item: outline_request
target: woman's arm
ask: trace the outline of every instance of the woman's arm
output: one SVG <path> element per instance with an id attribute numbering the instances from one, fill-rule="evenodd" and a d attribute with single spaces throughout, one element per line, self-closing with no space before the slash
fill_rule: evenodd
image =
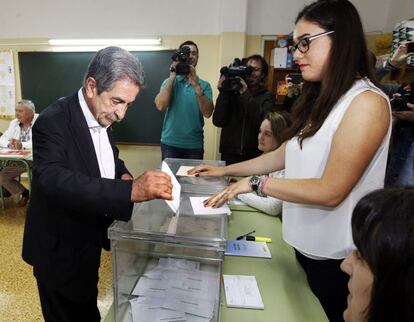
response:
<path id="1" fill-rule="evenodd" d="M 298 203 L 303 203 L 334 207 L 341 203 L 351 191 L 359 180 L 368 166 L 382 142 L 389 128 L 391 118 L 387 102 L 383 97 L 369 90 L 360 94 L 354 99 L 339 126 L 334 136 L 331 149 L 323 175 L 318 179 L 270 179 L 264 188 L 265 193 L 283 200 Z"/>
<path id="2" fill-rule="evenodd" d="M 276 150 L 262 155 L 256 158 L 242 162 L 223 167 L 206 165 L 201 165 L 192 169 L 187 173 L 199 176 L 245 176 L 252 175 L 267 174 L 284 168 L 285 164 L 285 142 Z"/>
<path id="3" fill-rule="evenodd" d="M 327 163 L 321 178 L 311 179 L 287 179 L 269 178 L 262 191 L 266 194 L 285 201 L 323 206 L 334 207 L 341 203 L 347 196 L 362 176 L 382 142 L 390 126 L 390 112 L 386 100 L 378 94 L 368 91 L 360 94 L 354 99 L 335 133 Z M 228 187 L 222 192 L 209 199 L 208 206 L 218 206 L 239 194 L 252 191 L 247 178 Z M 254 162 L 265 161 L 267 154 L 257 159 L 245 162 L 245 168 L 255 167 Z"/>

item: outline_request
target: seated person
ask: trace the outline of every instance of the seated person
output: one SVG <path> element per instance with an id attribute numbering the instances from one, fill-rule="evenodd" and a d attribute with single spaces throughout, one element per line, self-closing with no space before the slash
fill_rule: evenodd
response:
<path id="1" fill-rule="evenodd" d="M 32 149 L 32 126 L 39 114 L 35 114 L 35 107 L 33 102 L 29 100 L 21 100 L 17 105 L 15 111 L 16 119 L 12 120 L 7 130 L 0 138 L 0 147 L 20 150 L 21 149 Z M 17 206 L 23 207 L 27 204 L 29 197 L 29 191 L 20 183 L 15 179 L 27 170 L 20 162 L 10 162 L 7 166 L 2 169 L 0 173 L 0 185 L 4 187 L 11 195 L 21 194 L 21 198 Z"/>
<path id="2" fill-rule="evenodd" d="M 280 114 L 276 112 L 269 112 L 265 117 L 261 124 L 258 136 L 258 149 L 264 153 L 268 153 L 278 148 L 283 141 L 281 136 L 283 132 L 287 127 L 286 119 Z M 282 201 L 276 198 L 270 197 L 261 197 L 254 193 L 245 193 L 238 196 L 239 199 L 248 205 L 260 210 L 267 214 L 275 216 L 281 213 L 282 209 Z M 269 176 L 275 178 L 284 178 L 284 170 L 281 170 L 270 173 Z"/>
<path id="3" fill-rule="evenodd" d="M 343 315 L 345 322 L 354 322 L 358 321 L 371 322 L 394 321 L 403 322 L 414 321 L 414 193 L 414 189 L 395 188 L 397 189 L 383 189 L 375 191 L 362 198 L 355 207 L 352 217 L 352 229 L 353 239 L 357 249 L 350 254 L 341 264 L 341 269 L 350 276 L 348 286 L 350 293 L 348 297 L 348 306 Z"/>

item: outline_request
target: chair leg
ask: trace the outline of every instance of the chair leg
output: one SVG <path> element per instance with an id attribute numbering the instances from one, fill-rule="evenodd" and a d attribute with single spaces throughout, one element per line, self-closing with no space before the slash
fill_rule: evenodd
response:
<path id="1" fill-rule="evenodd" d="M 5 202 L 3 192 L 3 188 L 4 187 L 0 186 L 0 191 L 1 207 L 3 211 L 5 208 Z"/>

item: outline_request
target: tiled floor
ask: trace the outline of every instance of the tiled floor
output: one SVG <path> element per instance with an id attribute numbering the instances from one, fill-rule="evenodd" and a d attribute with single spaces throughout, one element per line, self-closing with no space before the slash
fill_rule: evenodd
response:
<path id="1" fill-rule="evenodd" d="M 0 322 L 28 322 L 43 321 L 37 291 L 35 279 L 33 276 L 31 266 L 27 265 L 21 258 L 21 251 L 24 221 L 25 220 L 26 208 L 20 208 L 16 207 L 16 198 L 8 198 L 6 201 L 6 210 L 0 210 Z M 107 313 L 112 303 L 112 272 L 111 253 L 104 251 L 102 255 L 100 274 L 98 305 L 103 319 Z"/>

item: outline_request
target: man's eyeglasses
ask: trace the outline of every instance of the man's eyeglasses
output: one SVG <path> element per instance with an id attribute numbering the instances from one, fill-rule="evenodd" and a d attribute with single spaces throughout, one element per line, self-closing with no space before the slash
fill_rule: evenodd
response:
<path id="1" fill-rule="evenodd" d="M 333 31 L 328 31 L 311 36 L 303 37 L 305 38 L 300 39 L 297 43 L 290 47 L 290 51 L 293 55 L 297 49 L 302 53 L 306 53 L 309 49 L 310 43 L 314 40 L 324 36 L 336 32 L 332 30 Z"/>

